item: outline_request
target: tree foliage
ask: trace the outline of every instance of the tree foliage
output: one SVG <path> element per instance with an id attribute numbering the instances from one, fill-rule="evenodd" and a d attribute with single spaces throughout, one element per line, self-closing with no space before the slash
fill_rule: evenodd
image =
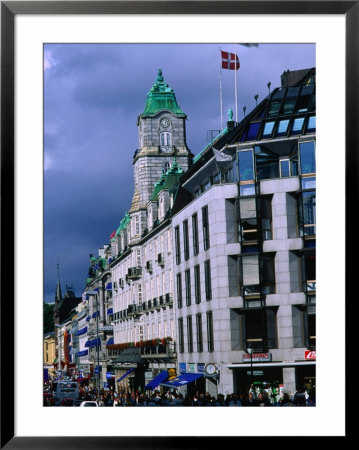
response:
<path id="1" fill-rule="evenodd" d="M 44 334 L 55 331 L 54 330 L 54 323 L 53 316 L 54 308 L 54 304 L 52 304 L 44 303 Z"/>

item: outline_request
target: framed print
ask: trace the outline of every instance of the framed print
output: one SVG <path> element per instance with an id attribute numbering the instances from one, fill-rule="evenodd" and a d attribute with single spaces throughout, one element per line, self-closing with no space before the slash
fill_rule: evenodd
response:
<path id="1" fill-rule="evenodd" d="M 196 447 L 226 438 L 269 437 L 348 437 L 345 412 L 346 388 L 346 296 L 351 292 L 346 235 L 353 235 L 354 222 L 349 215 L 357 194 L 358 50 L 358 2 L 338 1 L 195 1 L 1 2 L 1 448 L 39 448 Z M 279 406 L 275 408 L 217 408 L 221 406 L 250 406 L 253 398 L 256 406 Z M 84 411 L 83 406 L 118 406 L 125 408 Z M 298 397 L 314 408 L 299 408 Z M 211 408 L 167 408 L 163 406 L 198 406 Z M 295 408 L 282 409 L 286 397 Z"/>

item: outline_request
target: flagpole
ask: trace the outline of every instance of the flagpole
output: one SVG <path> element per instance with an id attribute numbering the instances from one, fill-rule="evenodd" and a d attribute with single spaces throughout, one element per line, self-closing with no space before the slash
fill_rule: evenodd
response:
<path id="1" fill-rule="evenodd" d="M 235 119 L 237 123 L 238 121 L 238 112 L 237 95 L 237 70 L 236 65 L 237 63 L 235 58 L 234 72 L 235 80 Z M 236 47 L 236 43 L 235 45 L 234 51 L 234 55 L 237 55 Z"/>
<path id="2" fill-rule="evenodd" d="M 221 57 L 220 70 L 220 106 L 221 124 L 221 132 L 223 129 L 223 112 L 222 95 L 222 52 L 221 54 L 220 52 Z M 220 51 L 221 52 L 221 47 L 219 47 Z"/>

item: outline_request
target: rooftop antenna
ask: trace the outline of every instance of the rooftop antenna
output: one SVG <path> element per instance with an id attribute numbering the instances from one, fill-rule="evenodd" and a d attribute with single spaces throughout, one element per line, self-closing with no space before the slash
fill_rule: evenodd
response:
<path id="1" fill-rule="evenodd" d="M 270 83 L 270 80 L 267 84 L 267 87 L 269 91 L 269 95 L 270 93 L 271 81 Z"/>
<path id="2" fill-rule="evenodd" d="M 256 102 L 256 108 L 257 106 L 258 95 L 257 93 L 254 97 Z"/>
<path id="3" fill-rule="evenodd" d="M 245 105 L 243 108 L 244 117 L 245 117 L 246 107 Z"/>

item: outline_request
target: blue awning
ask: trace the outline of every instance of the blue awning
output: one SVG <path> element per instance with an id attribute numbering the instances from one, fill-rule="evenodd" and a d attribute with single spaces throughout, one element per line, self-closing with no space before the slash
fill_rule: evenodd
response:
<path id="1" fill-rule="evenodd" d="M 88 350 L 82 350 L 84 351 L 77 352 L 76 355 L 78 357 L 80 357 L 88 355 Z"/>
<path id="2" fill-rule="evenodd" d="M 108 316 L 109 315 L 113 314 L 113 308 L 109 308 L 107 311 Z"/>
<path id="3" fill-rule="evenodd" d="M 109 345 L 113 345 L 114 343 L 114 338 L 112 337 L 107 341 L 106 346 Z"/>
<path id="4" fill-rule="evenodd" d="M 90 321 L 91 317 L 90 314 L 88 317 L 87 315 L 86 321 Z"/>
<path id="5" fill-rule="evenodd" d="M 85 327 L 76 332 L 76 336 L 79 336 L 83 334 L 87 333 L 87 327 Z"/>
<path id="6" fill-rule="evenodd" d="M 161 382 L 165 381 L 168 377 L 168 371 L 167 370 L 160 372 L 158 375 L 145 386 L 145 390 L 152 390 L 156 388 Z"/>
<path id="7" fill-rule="evenodd" d="M 197 373 L 183 373 L 177 377 L 172 380 L 168 380 L 164 383 L 160 383 L 161 386 L 176 388 L 182 386 L 191 382 L 203 376 L 203 374 Z"/>
<path id="8" fill-rule="evenodd" d="M 122 376 L 118 379 L 117 380 L 118 383 L 120 381 L 129 375 L 132 371 L 134 371 L 135 368 L 132 368 L 128 371 Z"/>
<path id="9" fill-rule="evenodd" d="M 92 314 L 92 318 L 96 318 L 95 317 L 100 315 L 99 312 L 100 311 L 97 311 Z"/>
<path id="10" fill-rule="evenodd" d="M 86 349 L 87 348 L 90 347 L 91 343 L 90 339 L 89 341 L 88 339 L 85 344 Z"/>
<path id="11" fill-rule="evenodd" d="M 109 282 L 106 286 L 106 288 L 104 289 L 108 290 L 112 290 L 112 282 Z"/>
<path id="12" fill-rule="evenodd" d="M 101 340 L 100 338 L 96 338 L 90 341 L 90 348 L 92 348 L 98 345 L 99 346 L 101 346 Z"/>

